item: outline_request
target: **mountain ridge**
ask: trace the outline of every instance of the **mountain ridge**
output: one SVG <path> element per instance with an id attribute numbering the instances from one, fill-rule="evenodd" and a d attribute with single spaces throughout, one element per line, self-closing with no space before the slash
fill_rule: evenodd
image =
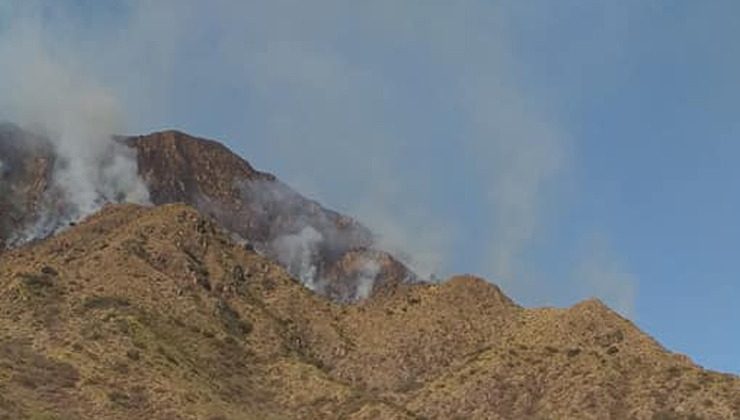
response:
<path id="1" fill-rule="evenodd" d="M 211 219 L 180 203 L 147 208 L 129 205 L 112 206 L 54 237 L 0 254 L 0 295 L 5 348 L 0 349 L 0 379 L 4 400 L 0 400 L 0 417 L 19 418 L 33 412 L 90 418 L 432 418 L 734 418 L 740 408 L 740 378 L 703 370 L 683 356 L 671 354 L 631 323 L 596 300 L 588 300 L 567 309 L 526 309 L 514 303 L 496 286 L 476 277 L 460 276 L 439 284 L 409 284 L 354 304 L 334 302 L 309 291 L 276 263 L 237 243 Z"/>
<path id="2" fill-rule="evenodd" d="M 124 144 L 134 151 L 138 174 L 146 185 L 153 205 L 180 202 L 186 203 L 217 220 L 220 224 L 287 268 L 308 286 L 337 300 L 354 300 L 379 290 L 395 287 L 402 282 L 418 280 L 416 274 L 394 257 L 376 246 L 374 234 L 352 218 L 325 208 L 315 201 L 305 198 L 271 174 L 254 169 L 247 161 L 216 141 L 193 137 L 175 129 L 139 136 L 115 136 L 116 143 Z M 54 171 L 56 163 L 52 143 L 39 136 L 39 148 L 25 140 L 27 134 L 16 127 L 10 134 L 0 135 L 0 157 L 14 149 L 18 176 L 8 178 L 13 193 L 0 198 L 0 208 L 19 207 L 13 227 L 0 224 L 0 246 L 26 227 L 44 218 L 43 214 L 60 205 L 46 203 Z M 372 286 L 364 294 L 360 289 L 368 289 L 368 277 L 372 277 Z"/>
<path id="3" fill-rule="evenodd" d="M 413 273 L 390 255 L 374 247 L 372 234 L 352 219 L 328 210 L 283 185 L 272 175 L 258 171 L 222 145 L 174 131 L 116 138 L 136 151 L 137 168 L 150 193 L 152 205 L 110 204 L 56 234 L 0 252 L 0 418 L 150 418 L 154 419 L 347 418 L 593 418 L 684 419 L 740 418 L 740 377 L 705 370 L 685 356 L 674 354 L 595 298 L 567 308 L 525 308 L 512 301 L 496 285 L 475 276 L 457 276 L 440 283 L 419 282 Z M 11 169 L 3 169 L 0 187 L 11 193 L 0 197 L 0 240 L 45 209 L 44 191 L 51 184 L 55 163 L 52 149 L 40 138 L 22 146 L 0 131 L 0 156 L 16 153 Z M 315 271 L 304 272 L 306 260 Z"/>

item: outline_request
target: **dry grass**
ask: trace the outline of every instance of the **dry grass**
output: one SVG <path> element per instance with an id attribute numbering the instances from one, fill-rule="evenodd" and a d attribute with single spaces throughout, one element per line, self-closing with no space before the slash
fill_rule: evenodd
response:
<path id="1" fill-rule="evenodd" d="M 740 416 L 740 379 L 702 370 L 684 357 L 675 356 L 598 301 L 588 301 L 568 309 L 524 309 L 511 302 L 499 289 L 477 278 L 459 277 L 440 285 L 403 286 L 356 305 L 340 305 L 311 294 L 276 265 L 252 251 L 232 244 L 220 229 L 184 205 L 172 205 L 149 209 L 131 206 L 110 207 L 69 231 L 39 244 L 0 254 L 0 419 L 147 418 L 155 419 L 372 418 L 731 418 Z"/>

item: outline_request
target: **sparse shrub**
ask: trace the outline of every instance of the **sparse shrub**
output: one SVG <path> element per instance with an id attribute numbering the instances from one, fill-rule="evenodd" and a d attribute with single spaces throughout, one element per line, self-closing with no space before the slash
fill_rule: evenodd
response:
<path id="1" fill-rule="evenodd" d="M 701 385 L 691 382 L 686 385 L 686 386 L 689 390 L 695 392 L 701 389 Z"/>
<path id="2" fill-rule="evenodd" d="M 179 361 L 163 347 L 162 346 L 158 346 L 157 348 L 157 352 L 161 355 L 169 362 L 174 365 L 179 366 Z"/>
<path id="3" fill-rule="evenodd" d="M 138 361 L 140 358 L 140 353 L 139 351 L 134 349 L 131 349 L 126 352 L 126 356 L 130 359 L 134 361 Z"/>
<path id="4" fill-rule="evenodd" d="M 249 334 L 252 330 L 252 326 L 249 322 L 242 320 L 238 312 L 229 306 L 227 302 L 223 300 L 219 300 L 216 306 L 216 312 L 222 323 L 226 331 L 230 334 L 238 336 L 243 336 Z"/>
<path id="5" fill-rule="evenodd" d="M 94 296 L 92 297 L 86 298 L 83 304 L 84 309 L 89 310 L 102 309 L 130 307 L 130 301 L 126 298 L 111 296 Z"/>
<path id="6" fill-rule="evenodd" d="M 58 276 L 58 272 L 53 268 L 49 266 L 44 266 L 41 270 L 41 272 L 43 275 L 55 277 Z"/>
<path id="7" fill-rule="evenodd" d="M 608 347 L 612 345 L 624 341 L 624 334 L 622 330 L 617 329 L 617 330 L 601 335 L 596 337 L 596 343 L 603 347 Z"/>
<path id="8" fill-rule="evenodd" d="M 123 362 L 117 362 L 112 366 L 112 370 L 118 373 L 122 374 L 126 374 L 130 371 L 129 370 L 128 364 L 127 364 Z"/>
<path id="9" fill-rule="evenodd" d="M 130 400 L 128 395 L 124 393 L 117 391 L 113 391 L 108 394 L 108 398 L 113 404 L 121 407 L 128 408 L 130 404 Z"/>
<path id="10" fill-rule="evenodd" d="M 17 275 L 19 276 L 24 287 L 30 292 L 36 295 L 45 294 L 47 290 L 53 287 L 54 283 L 51 276 L 42 274 L 33 274 L 26 273 Z"/>
<path id="11" fill-rule="evenodd" d="M 579 348 L 572 348 L 574 349 L 569 349 L 566 354 L 570 358 L 577 356 L 581 353 L 581 349 Z"/>
<path id="12" fill-rule="evenodd" d="M 148 254 L 144 245 L 143 241 L 133 239 L 129 239 L 122 243 L 122 248 L 126 251 L 132 255 L 136 256 L 143 259 L 147 259 Z"/>
<path id="13" fill-rule="evenodd" d="M 672 366 L 667 369 L 667 373 L 669 377 L 671 379 L 679 377 L 681 374 L 681 368 L 677 366 Z"/>
<path id="14" fill-rule="evenodd" d="M 14 360 L 16 372 L 13 376 L 12 381 L 26 388 L 44 390 L 66 388 L 73 388 L 79 379 L 79 373 L 72 365 L 48 357 L 33 350 L 28 343 L 14 341 L 0 344 L 0 358 Z"/>
<path id="15" fill-rule="evenodd" d="M 81 333 L 82 337 L 88 340 L 92 340 L 93 341 L 101 339 L 103 336 L 102 329 L 103 331 L 102 325 L 99 321 L 94 320 L 81 328 Z"/>
<path id="16" fill-rule="evenodd" d="M 232 270 L 231 276 L 233 281 L 236 283 L 242 283 L 246 281 L 246 278 L 249 274 L 249 272 L 245 270 L 242 266 L 238 265 L 236 265 Z"/>

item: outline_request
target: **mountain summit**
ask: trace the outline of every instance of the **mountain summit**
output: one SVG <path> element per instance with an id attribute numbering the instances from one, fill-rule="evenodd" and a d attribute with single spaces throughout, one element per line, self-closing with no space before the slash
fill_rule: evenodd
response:
<path id="1" fill-rule="evenodd" d="M 7 247 L 0 256 L 0 419 L 42 418 L 199 419 L 330 418 L 367 419 L 476 418 L 497 419 L 548 418 L 724 419 L 740 417 L 740 377 L 703 370 L 684 356 L 672 353 L 596 299 L 565 309 L 527 309 L 516 304 L 494 285 L 476 277 L 458 276 L 437 285 L 423 282 L 392 256 L 375 247 L 373 234 L 352 219 L 329 210 L 291 190 L 270 174 L 260 172 L 217 143 L 171 131 L 138 137 L 118 137 L 115 143 L 132 152 L 140 178 L 147 187 L 150 205 L 116 204 L 116 187 L 102 190 L 100 209 L 82 220 L 65 218 L 72 206 L 54 176 L 60 164 L 52 142 L 14 128 L 0 129 L 0 190 L 0 238 Z"/>
<path id="2" fill-rule="evenodd" d="M 394 287 L 403 282 L 416 281 L 416 275 L 390 255 L 377 248 L 372 233 L 353 219 L 325 208 L 299 194 L 270 174 L 255 170 L 250 164 L 217 142 L 192 137 L 178 131 L 166 131 L 144 136 L 116 138 L 116 143 L 125 144 L 134 152 L 139 175 L 146 184 L 151 204 L 185 203 L 211 217 L 236 236 L 268 257 L 278 262 L 310 289 L 338 301 L 358 300 Z M 3 175 L 4 187 L 9 192 L 0 196 L 0 209 L 6 215 L 0 222 L 0 245 L 14 242 L 13 238 L 41 238 L 61 227 L 49 222 L 61 219 L 55 216 L 64 206 L 58 194 L 50 194 L 56 167 L 66 165 L 55 156 L 53 144 L 41 137 L 34 136 L 13 126 L 7 126 L 0 134 L 0 155 L 10 162 Z M 28 235 L 29 225 L 33 233 Z"/>

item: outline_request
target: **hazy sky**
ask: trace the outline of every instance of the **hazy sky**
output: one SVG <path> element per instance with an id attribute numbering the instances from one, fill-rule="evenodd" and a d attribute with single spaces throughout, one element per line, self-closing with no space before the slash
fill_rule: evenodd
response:
<path id="1" fill-rule="evenodd" d="M 687 354 L 706 367 L 740 373 L 740 224 L 735 221 L 740 212 L 740 3 L 733 1 L 432 1 L 95 1 L 91 0 L 37 1 L 0 0 L 0 119 L 27 119 L 29 110 L 18 111 L 17 86 L 28 84 L 37 93 L 49 74 L 32 70 L 39 61 L 63 75 L 65 90 L 51 89 L 54 103 L 79 103 L 76 92 L 101 92 L 123 130 L 137 134 L 172 127 L 225 142 L 259 168 L 273 172 L 303 192 L 360 219 L 381 234 L 385 245 L 410 259 L 418 271 L 442 276 L 462 272 L 479 274 L 501 285 L 512 297 L 528 305 L 566 305 L 596 295 L 627 316 L 669 348 Z"/>

